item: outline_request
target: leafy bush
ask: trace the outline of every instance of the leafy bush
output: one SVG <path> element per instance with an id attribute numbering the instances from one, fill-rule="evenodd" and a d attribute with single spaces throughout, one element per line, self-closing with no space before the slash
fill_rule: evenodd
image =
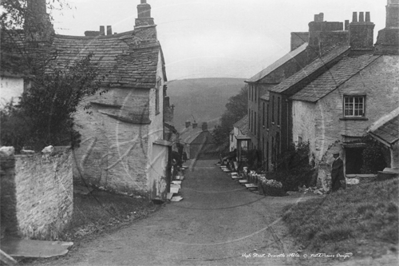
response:
<path id="1" fill-rule="evenodd" d="M 27 146 L 35 150 L 39 150 L 48 145 L 70 145 L 75 146 L 79 145 L 80 139 L 80 133 L 74 129 L 74 113 L 84 97 L 94 94 L 100 90 L 100 82 L 104 77 L 98 77 L 98 71 L 96 66 L 91 63 L 92 53 L 86 57 L 72 65 L 63 69 L 56 69 L 51 73 L 46 73 L 35 77 L 32 83 L 32 87 L 26 90 L 21 97 L 19 106 L 15 106 L 11 103 L 0 111 L 2 121 L 0 145 L 14 146 L 18 152 L 23 146 Z M 87 110 L 91 105 L 87 105 L 83 107 Z"/>
<path id="2" fill-rule="evenodd" d="M 314 170 L 309 163 L 309 143 L 301 143 L 296 148 L 293 144 L 286 152 L 282 154 L 278 160 L 276 172 L 268 173 L 268 178 L 272 178 L 275 179 L 283 184 L 283 188 L 287 191 L 297 191 L 299 186 L 308 186 L 311 180 Z"/>
<path id="3" fill-rule="evenodd" d="M 384 145 L 369 136 L 367 136 L 363 138 L 362 142 L 366 143 L 366 146 L 362 153 L 363 157 L 363 164 L 361 169 L 361 173 L 366 174 L 376 174 L 379 172 L 377 171 L 382 171 L 387 165 L 388 164 L 385 160 L 383 151 L 385 147 L 384 146 Z"/>

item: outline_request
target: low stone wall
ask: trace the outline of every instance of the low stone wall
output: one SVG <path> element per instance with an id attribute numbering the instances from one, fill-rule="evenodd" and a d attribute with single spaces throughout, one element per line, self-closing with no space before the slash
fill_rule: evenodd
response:
<path id="1" fill-rule="evenodd" d="M 0 208 L 1 216 L 0 220 L 1 236 L 2 239 L 5 234 L 14 236 L 18 235 L 18 230 L 16 212 L 16 199 L 15 176 L 15 159 L 13 155 L 9 156 L 0 152 Z"/>
<path id="2" fill-rule="evenodd" d="M 11 207 L 12 201 L 8 204 L 8 209 L 15 211 L 18 227 L 18 234 L 23 237 L 36 239 L 51 240 L 56 240 L 68 224 L 72 218 L 73 206 L 73 180 L 72 155 L 70 149 L 63 149 L 50 156 L 44 158 L 41 154 L 27 155 L 19 155 L 15 156 L 15 173 L 6 175 L 8 182 L 15 185 L 15 205 Z M 2 196 L 3 194 L 3 176 L 2 178 Z"/>

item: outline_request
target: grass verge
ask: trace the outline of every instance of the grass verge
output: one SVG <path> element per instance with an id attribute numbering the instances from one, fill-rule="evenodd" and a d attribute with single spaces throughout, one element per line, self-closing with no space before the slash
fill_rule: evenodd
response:
<path id="1" fill-rule="evenodd" d="M 350 252 L 356 257 L 362 257 L 371 256 L 375 258 L 386 254 L 388 250 L 395 251 L 398 245 L 399 228 L 398 221 L 398 208 L 399 204 L 398 191 L 398 178 L 392 180 L 367 182 L 330 194 L 323 198 L 313 199 L 300 203 L 295 207 L 287 206 L 283 219 L 288 226 L 291 234 L 300 242 L 304 252 L 310 253 L 343 254 Z"/>
<path id="2" fill-rule="evenodd" d="M 159 206 L 152 203 L 149 199 L 139 195 L 135 196 L 128 196 L 120 195 L 96 189 L 86 195 L 74 193 L 74 209 L 71 222 L 61 238 L 65 241 L 75 241 L 85 236 L 103 232 L 109 229 L 114 229 L 124 224 L 127 224 L 135 220 L 146 217 L 149 214 L 157 210 Z"/>
<path id="3" fill-rule="evenodd" d="M 122 227 L 130 224 L 134 221 L 146 217 L 150 214 L 158 210 L 163 205 L 156 205 L 147 198 L 140 195 L 132 196 L 127 196 L 116 194 L 101 190 L 95 189 L 86 195 L 74 193 L 74 208 L 71 222 L 59 240 L 64 241 L 70 241 L 74 243 L 69 253 L 62 257 L 56 257 L 45 259 L 22 258 L 18 261 L 22 265 L 39 265 L 44 264 L 57 265 L 57 260 L 62 259 L 71 255 L 70 253 L 79 249 L 80 245 L 93 240 L 104 234 L 111 233 Z"/>

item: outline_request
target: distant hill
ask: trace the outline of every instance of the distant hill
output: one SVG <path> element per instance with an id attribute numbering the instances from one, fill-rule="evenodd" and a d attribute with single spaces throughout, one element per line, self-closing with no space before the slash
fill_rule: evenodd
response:
<path id="1" fill-rule="evenodd" d="M 225 110 L 225 105 L 228 101 L 229 98 L 237 94 L 245 84 L 244 79 L 232 78 L 203 78 L 199 79 L 195 79 L 175 80 L 169 81 L 167 85 L 168 87 L 167 93 L 170 97 L 170 102 L 175 105 L 174 123 L 177 130 L 183 129 L 185 121 L 189 120 L 192 121 L 195 119 L 198 123 L 208 122 L 210 129 L 214 127 Z"/>

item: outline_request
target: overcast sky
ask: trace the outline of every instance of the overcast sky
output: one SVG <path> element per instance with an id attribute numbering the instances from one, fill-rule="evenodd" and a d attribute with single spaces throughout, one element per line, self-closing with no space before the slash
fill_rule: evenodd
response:
<path id="1" fill-rule="evenodd" d="M 289 51 L 290 43 L 290 32 L 297 31 L 308 31 L 308 23 L 313 20 L 315 14 L 323 12 L 325 21 L 338 21 L 351 20 L 353 12 L 371 12 L 371 20 L 376 24 L 374 34 L 375 39 L 378 31 L 385 27 L 385 7 L 388 0 L 146 0 L 152 7 L 152 15 L 157 25 L 158 37 L 160 41 L 165 55 L 167 75 L 169 80 L 205 77 L 226 77 L 249 78 Z M 55 29 L 58 34 L 73 35 L 82 35 L 87 30 L 99 30 L 99 25 L 112 25 L 113 31 L 118 33 L 134 29 L 134 21 L 137 16 L 137 6 L 141 0 L 70 0 L 74 9 L 64 10 L 62 15 L 58 13 L 54 14 L 55 20 Z"/>

